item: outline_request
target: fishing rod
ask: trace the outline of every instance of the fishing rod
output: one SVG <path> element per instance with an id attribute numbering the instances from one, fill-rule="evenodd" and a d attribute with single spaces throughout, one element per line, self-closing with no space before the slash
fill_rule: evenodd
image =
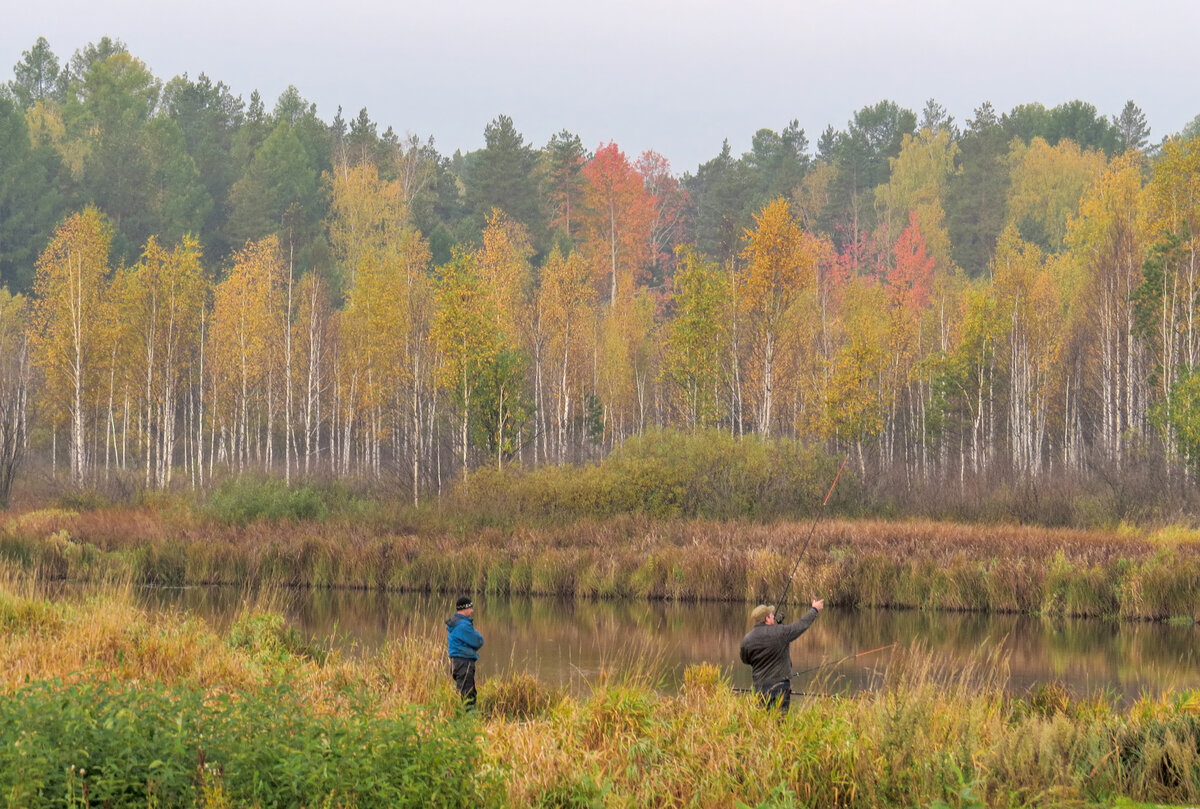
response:
<path id="1" fill-rule="evenodd" d="M 876 653 L 896 646 L 896 641 L 895 642 L 870 650 L 860 652 L 845 656 L 837 660 L 820 664 L 816 666 L 811 667 L 793 672 L 792 677 L 824 668 L 837 665 L 848 660 Z"/>
<path id="2" fill-rule="evenodd" d="M 790 690 L 790 696 L 806 696 L 829 697 L 833 698 L 838 697 L 857 697 L 859 693 L 850 692 L 842 693 L 820 692 L 813 692 Z M 743 688 L 737 687 L 730 689 L 735 693 L 755 694 L 760 696 L 764 693 L 752 688 Z"/>
<path id="3" fill-rule="evenodd" d="M 823 501 L 812 522 L 808 536 L 797 558 L 787 582 L 782 596 L 777 604 L 776 623 L 782 623 L 782 614 L 779 610 L 786 604 L 787 598 L 792 582 L 812 538 L 817 524 L 825 512 L 825 508 L 829 500 L 849 458 L 848 452 L 843 460 Z"/>

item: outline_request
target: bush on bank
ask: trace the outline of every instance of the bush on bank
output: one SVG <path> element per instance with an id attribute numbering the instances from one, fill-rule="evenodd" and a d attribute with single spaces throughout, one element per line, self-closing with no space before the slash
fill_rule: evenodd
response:
<path id="1" fill-rule="evenodd" d="M 684 518 L 768 520 L 805 517 L 817 512 L 843 460 L 793 440 L 766 440 L 756 436 L 738 438 L 720 430 L 692 434 L 668 430 L 651 432 L 629 439 L 598 464 L 581 466 L 547 466 L 529 471 L 480 469 L 454 488 L 444 510 L 466 525 L 543 524 L 631 515 L 660 519 Z M 862 505 L 861 488 L 851 472 L 842 474 L 829 507 L 830 512 L 853 513 Z"/>
<path id="2" fill-rule="evenodd" d="M 1184 476 L 1163 478 L 1157 466 L 1135 457 L 1119 470 L 1107 468 L 1098 460 L 1091 474 L 1057 471 L 1039 476 L 1019 476 L 999 470 L 983 473 L 925 477 L 900 467 L 861 475 L 857 454 L 832 453 L 792 439 L 737 436 L 721 430 L 680 431 L 666 428 L 631 437 L 598 462 L 525 468 L 513 463 L 500 470 L 486 464 L 465 478 L 446 482 L 445 491 L 414 508 L 409 487 L 385 477 L 375 481 L 300 482 L 289 490 L 277 479 L 254 476 L 226 479 L 204 502 L 203 509 L 216 520 L 240 524 L 257 519 L 382 519 L 430 528 L 473 530 L 638 515 L 655 519 L 804 520 L 820 510 L 828 516 L 934 520 L 964 523 L 1041 525 L 1048 527 L 1111 528 L 1126 523 L 1144 525 L 1190 521 L 1200 508 L 1200 495 Z M 827 506 L 821 505 L 844 459 L 847 463 Z"/>
<path id="3" fill-rule="evenodd" d="M 110 469 L 88 489 L 72 490 L 48 468 L 36 477 L 29 475 L 14 501 L 27 509 L 55 506 L 76 511 L 129 507 L 198 512 L 206 519 L 225 525 L 244 525 L 257 521 L 362 521 L 402 523 L 415 529 L 466 530 L 634 515 L 662 518 L 775 520 L 806 519 L 818 509 L 843 458 L 850 460 L 826 511 L 829 516 L 943 520 L 963 523 L 1040 525 L 1048 527 L 1111 528 L 1121 525 L 1191 524 L 1200 509 L 1200 493 L 1186 476 L 1165 474 L 1163 465 L 1143 456 L 1127 458 L 1119 469 L 1092 458 L 1086 471 L 1055 470 L 1030 477 L 999 468 L 977 473 L 963 469 L 921 474 L 899 463 L 883 468 L 868 455 L 833 453 L 791 439 L 733 435 L 723 430 L 651 430 L 628 439 L 598 462 L 524 467 L 514 462 L 499 471 L 487 463 L 465 478 L 446 478 L 432 491 L 432 481 L 423 481 L 422 503 L 415 507 L 407 469 L 385 470 L 380 476 L 330 478 L 327 470 L 287 486 L 279 474 L 224 474 L 197 491 L 188 487 L 182 474 L 174 492 L 150 491 L 137 471 Z"/>

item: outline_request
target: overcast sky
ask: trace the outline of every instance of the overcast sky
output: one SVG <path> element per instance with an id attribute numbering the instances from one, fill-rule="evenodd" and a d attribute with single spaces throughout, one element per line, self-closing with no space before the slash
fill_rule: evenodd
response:
<path id="1" fill-rule="evenodd" d="M 433 138 L 441 154 L 482 148 L 484 127 L 499 114 L 510 115 L 528 143 L 538 147 L 563 128 L 579 135 L 589 150 L 613 140 L 632 158 L 650 148 L 666 156 L 680 175 L 718 154 L 725 138 L 739 155 L 759 128 L 781 129 L 796 118 L 813 145 L 827 125 L 844 128 L 857 109 L 887 98 L 918 112 L 933 97 L 962 124 L 984 100 L 1003 113 L 1022 103 L 1039 102 L 1049 107 L 1074 99 L 1086 100 L 1106 115 L 1115 115 L 1132 98 L 1147 115 L 1153 141 L 1179 130 L 1200 112 L 1195 38 L 1200 27 L 1200 1 L 1154 0 L 1144 3 L 1080 0 L 580 0 L 209 0 L 203 3 L 158 0 L 41 0 L 9 3 L 0 16 L 0 68 L 2 80 L 41 35 L 65 64 L 77 49 L 106 35 L 119 39 L 161 79 L 204 73 L 246 100 L 257 88 L 269 108 L 290 83 L 330 122 L 341 105 L 348 120 L 365 107 L 382 130 Z"/>

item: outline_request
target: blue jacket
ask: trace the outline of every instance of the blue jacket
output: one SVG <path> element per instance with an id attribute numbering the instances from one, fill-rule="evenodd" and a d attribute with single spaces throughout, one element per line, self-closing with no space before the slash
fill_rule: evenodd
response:
<path id="1" fill-rule="evenodd" d="M 448 637 L 448 657 L 478 660 L 478 650 L 484 643 L 483 637 L 475 629 L 471 618 L 462 615 L 455 612 L 446 622 Z"/>

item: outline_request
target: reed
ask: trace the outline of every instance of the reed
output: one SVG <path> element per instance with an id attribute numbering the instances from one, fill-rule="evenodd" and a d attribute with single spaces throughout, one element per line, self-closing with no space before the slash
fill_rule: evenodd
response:
<path id="1" fill-rule="evenodd" d="M 1111 806 L 1119 800 L 1193 804 L 1200 799 L 1200 691 L 1146 696 L 1127 707 L 1097 695 L 1081 698 L 1052 683 L 1019 697 L 1010 694 L 1005 657 L 984 648 L 968 666 L 953 666 L 917 644 L 894 652 L 876 690 L 852 696 L 796 697 L 786 718 L 733 691 L 715 665 L 691 666 L 677 695 L 655 689 L 660 668 L 652 647 L 632 645 L 611 657 L 583 696 L 571 696 L 519 674 L 482 682 L 479 714 L 465 717 L 449 681 L 440 627 L 411 625 L 378 651 L 351 657 L 321 652 L 292 634 L 279 617 L 282 594 L 275 589 L 247 590 L 243 612 L 222 633 L 187 616 L 144 612 L 136 606 L 127 585 L 113 586 L 80 603 L 49 603 L 38 598 L 23 567 L 0 567 L 0 780 L 8 796 L 25 806 L 60 805 L 87 788 L 93 805 L 295 805 L 700 806 L 971 806 Z M 5 780 L 5 772 L 43 772 L 44 800 Z M 82 773 L 78 750 L 96 750 L 107 764 Z M 154 759 L 165 770 L 157 781 L 149 769 Z M 365 784 L 380 784 L 378 795 L 366 795 Z"/>
<path id="2" fill-rule="evenodd" d="M 171 585 L 211 583 L 478 592 L 612 598 L 769 601 L 783 592 L 810 523 L 683 520 L 656 520 L 632 514 L 555 526 L 491 529 L 472 536 L 436 530 L 416 534 L 396 532 L 395 526 L 369 521 L 254 522 L 244 525 L 218 523 L 189 512 L 123 508 L 97 512 L 44 511 L 10 515 L 0 527 L 0 559 L 41 580 L 101 581 L 124 574 L 141 583 Z M 937 523 L 827 520 L 818 525 L 793 583 L 838 605 L 1031 613 L 1160 620 L 1198 618 L 1195 594 L 1200 588 L 1200 545 L 1193 532 L 1078 531 L 1010 526 L 960 526 Z"/>
<path id="3" fill-rule="evenodd" d="M 546 686 L 534 677 L 526 673 L 519 673 L 487 681 L 482 685 L 479 695 L 479 704 L 484 716 L 518 721 L 531 719 L 545 715 L 551 707 L 561 701 L 561 694 Z"/>

